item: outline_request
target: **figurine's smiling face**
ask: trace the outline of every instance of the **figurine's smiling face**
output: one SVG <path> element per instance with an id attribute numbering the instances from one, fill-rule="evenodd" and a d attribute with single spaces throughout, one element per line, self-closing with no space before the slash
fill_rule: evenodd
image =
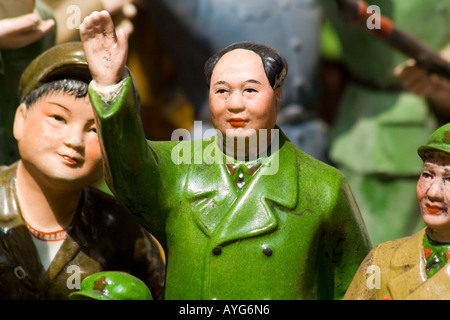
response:
<path id="1" fill-rule="evenodd" d="M 428 153 L 423 165 L 421 174 L 417 184 L 417 195 L 420 209 L 424 222 L 429 226 L 432 231 L 432 237 L 438 241 L 443 241 L 446 237 L 450 242 L 450 218 L 449 214 L 450 210 L 450 155 L 446 153 L 437 151 Z"/>
<path id="2" fill-rule="evenodd" d="M 65 93 L 61 92 L 43 96 L 33 105 L 27 109 L 22 103 L 17 110 L 14 128 L 14 134 L 18 142 L 21 159 L 28 171 L 37 177 L 58 183 L 70 182 L 73 187 L 83 187 L 91 185 L 99 180 L 102 175 L 102 157 L 94 119 L 94 115 L 89 97 L 77 98 L 73 95 Z"/>
<path id="3" fill-rule="evenodd" d="M 278 111 L 281 105 L 281 96 L 282 92 L 281 88 L 273 89 L 270 84 L 264 71 L 262 61 L 259 55 L 252 51 L 243 49 L 235 49 L 222 56 L 214 68 L 211 77 L 209 96 L 209 103 L 212 123 L 224 136 L 241 137 L 248 137 L 262 129 L 270 130 L 274 128 Z"/>

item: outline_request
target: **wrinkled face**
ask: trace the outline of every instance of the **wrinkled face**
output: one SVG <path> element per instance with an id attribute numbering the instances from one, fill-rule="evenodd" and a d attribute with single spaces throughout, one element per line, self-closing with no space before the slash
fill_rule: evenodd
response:
<path id="1" fill-rule="evenodd" d="M 450 218 L 449 214 L 450 206 L 450 155 L 442 152 L 432 152 L 427 157 L 423 165 L 421 174 L 417 184 L 417 195 L 420 209 L 424 222 L 434 231 L 441 233 L 448 233 L 450 236 Z"/>
<path id="2" fill-rule="evenodd" d="M 236 137 L 248 137 L 256 132 L 257 135 L 260 129 L 270 130 L 275 127 L 277 113 L 281 104 L 281 88 L 273 90 L 266 76 L 261 59 L 257 54 L 250 50 L 236 49 L 225 54 L 217 63 L 212 73 L 209 94 L 209 103 L 212 122 L 215 128 L 217 129 L 224 135 Z"/>
<path id="3" fill-rule="evenodd" d="M 14 134 L 17 139 L 22 162 L 31 175 L 40 179 L 46 179 L 53 182 L 70 182 L 75 187 L 83 187 L 91 185 L 99 180 L 102 175 L 102 159 L 92 107 L 88 96 L 76 99 L 75 96 L 60 92 L 41 97 L 36 103 L 27 110 L 24 104 L 20 105 L 16 113 L 14 128 Z"/>

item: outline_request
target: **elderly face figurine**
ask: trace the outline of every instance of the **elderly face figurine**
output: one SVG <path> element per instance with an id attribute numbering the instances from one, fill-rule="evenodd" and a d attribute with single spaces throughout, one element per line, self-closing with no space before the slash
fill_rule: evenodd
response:
<path id="1" fill-rule="evenodd" d="M 383 243 L 374 248 L 365 259 L 345 295 L 345 299 L 450 299 L 450 265 L 447 261 L 450 257 L 450 218 L 449 214 L 450 202 L 450 186 L 449 182 L 450 174 L 450 123 L 438 129 L 430 136 L 429 141 L 418 149 L 418 153 L 423 161 L 422 171 L 417 183 L 417 196 L 420 213 L 426 225 L 422 230 L 411 236 Z"/>
<path id="2" fill-rule="evenodd" d="M 417 195 L 421 214 L 423 219 L 429 230 L 429 235 L 433 240 L 445 243 L 450 243 L 450 160 L 450 126 L 448 125 L 442 127 L 434 133 L 428 144 L 419 148 L 419 153 L 424 162 L 421 174 L 417 184 Z"/>
<path id="3" fill-rule="evenodd" d="M 232 137 L 236 139 L 245 138 L 245 142 L 249 144 L 249 137 L 254 136 L 259 139 L 261 131 L 267 132 L 267 141 L 254 141 L 260 146 L 262 142 L 268 145 L 271 139 L 271 131 L 275 126 L 277 115 L 281 105 L 282 85 L 287 72 L 287 64 L 282 55 L 273 49 L 265 45 L 248 42 L 241 42 L 229 46 L 212 56 L 205 64 L 206 81 L 209 86 L 209 103 L 212 122 L 215 128 L 221 132 L 222 136 Z"/>

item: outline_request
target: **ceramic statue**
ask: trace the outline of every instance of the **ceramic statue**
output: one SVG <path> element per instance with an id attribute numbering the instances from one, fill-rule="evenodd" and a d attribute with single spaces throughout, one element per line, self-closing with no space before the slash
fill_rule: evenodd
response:
<path id="1" fill-rule="evenodd" d="M 138 91 L 131 75 L 124 70 L 127 52 L 127 41 L 124 32 L 115 33 L 112 19 L 106 11 L 92 13 L 79 28 L 87 61 L 93 77 L 89 90 L 95 111 L 106 168 L 106 178 L 112 191 L 140 223 L 160 241 L 168 257 L 164 299 L 340 299 L 370 246 L 364 223 L 345 179 L 338 170 L 309 156 L 293 145 L 276 125 L 276 116 L 281 104 L 282 86 L 289 67 L 282 55 L 272 48 L 262 44 L 250 42 L 238 42 L 213 55 L 205 64 L 212 124 L 216 127 L 216 135 L 209 139 L 176 141 L 146 141 L 139 113 Z"/>
<path id="2" fill-rule="evenodd" d="M 448 261 L 450 254 L 450 220 L 448 212 L 450 201 L 449 195 L 448 174 L 450 166 L 450 124 L 446 124 L 437 130 L 430 136 L 429 141 L 418 149 L 418 153 L 423 162 L 422 170 L 417 183 L 416 193 L 421 216 L 426 226 L 414 235 L 382 243 L 372 249 L 361 265 L 345 296 L 345 299 L 426 300 L 435 300 L 450 299 L 450 265 Z"/>
<path id="3" fill-rule="evenodd" d="M 37 57 L 25 70 L 21 78 L 18 95 L 21 102 L 17 109 L 13 128 L 21 158 L 9 166 L 0 166 L 0 299 L 68 299 L 68 295 L 78 289 L 82 280 L 90 274 L 110 270 L 127 272 L 139 278 L 149 286 L 155 298 L 161 298 L 164 281 L 164 263 L 158 246 L 154 239 L 133 220 L 122 206 L 111 196 L 93 187 L 103 176 L 102 158 L 93 111 L 88 94 L 88 85 L 91 79 L 80 41 L 55 46 Z"/>

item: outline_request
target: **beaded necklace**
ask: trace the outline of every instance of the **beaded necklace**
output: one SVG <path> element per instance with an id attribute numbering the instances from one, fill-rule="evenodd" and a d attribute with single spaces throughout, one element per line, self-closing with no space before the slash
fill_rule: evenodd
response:
<path id="1" fill-rule="evenodd" d="M 65 239 L 66 234 L 66 230 L 64 229 L 59 230 L 50 232 L 46 232 L 40 231 L 34 228 L 27 222 L 26 223 L 26 224 L 30 232 L 35 238 L 40 240 L 43 241 L 60 241 L 64 239 Z"/>

